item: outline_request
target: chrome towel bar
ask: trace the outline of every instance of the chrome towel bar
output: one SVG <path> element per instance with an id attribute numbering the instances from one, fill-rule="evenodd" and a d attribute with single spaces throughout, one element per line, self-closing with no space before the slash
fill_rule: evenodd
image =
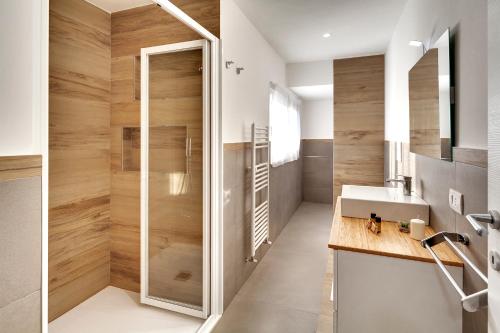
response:
<path id="1" fill-rule="evenodd" d="M 462 306 L 467 312 L 476 312 L 481 308 L 488 307 L 488 290 L 487 288 L 478 292 L 468 295 L 464 292 L 456 281 L 452 276 L 443 263 L 434 251 L 432 247 L 445 241 L 453 250 L 467 265 L 471 267 L 476 274 L 488 285 L 488 279 L 453 242 L 461 243 L 465 245 L 469 245 L 469 238 L 465 235 L 456 233 L 440 232 L 421 241 L 421 245 L 428 250 L 440 269 L 452 285 L 461 298 Z"/>

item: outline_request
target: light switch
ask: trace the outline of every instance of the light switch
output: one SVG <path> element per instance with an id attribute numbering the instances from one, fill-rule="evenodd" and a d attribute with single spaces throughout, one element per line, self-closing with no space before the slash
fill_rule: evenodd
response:
<path id="1" fill-rule="evenodd" d="M 449 193 L 449 202 L 450 208 L 456 212 L 461 215 L 463 215 L 463 194 L 455 190 L 450 188 Z"/>

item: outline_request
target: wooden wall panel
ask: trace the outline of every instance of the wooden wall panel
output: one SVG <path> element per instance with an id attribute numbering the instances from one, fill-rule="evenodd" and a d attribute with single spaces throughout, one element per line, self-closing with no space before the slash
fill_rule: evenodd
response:
<path id="1" fill-rule="evenodd" d="M 53 320 L 108 285 L 110 264 L 109 247 L 110 197 L 110 94 L 111 18 L 109 14 L 82 0 L 50 0 L 49 82 L 50 86 L 49 97 L 49 260 L 49 320 Z"/>
<path id="2" fill-rule="evenodd" d="M 334 181 L 334 203 L 341 190 L 343 184 L 378 186 L 383 186 L 384 182 L 384 77 L 384 55 L 334 60 Z"/>
<path id="3" fill-rule="evenodd" d="M 409 72 L 409 93 L 410 125 L 410 151 L 417 154 L 440 159 L 442 158 L 442 151 L 446 153 L 446 149 L 442 150 L 441 144 L 449 147 L 450 139 L 441 138 L 440 132 L 439 87 L 439 77 L 438 48 L 428 51 Z"/>
<path id="4" fill-rule="evenodd" d="M 42 157 L 39 155 L 25 155 L 23 156 L 0 156 L 0 181 L 12 180 L 17 179 L 30 177 L 41 176 Z"/>
<path id="5" fill-rule="evenodd" d="M 140 55 L 140 48 L 200 39 L 200 36 L 155 5 L 150 5 L 111 14 L 111 43 L 112 63 L 111 86 L 111 167 L 112 171 L 111 196 L 111 285 L 138 292 L 140 288 L 140 177 L 139 171 L 123 171 L 122 164 L 123 127 L 140 127 L 140 102 L 135 81 L 138 74 L 135 67 L 136 57 Z M 176 0 L 172 2 L 214 34 L 219 35 L 220 16 L 218 0 Z M 160 108 L 169 109 L 173 106 L 177 108 L 178 121 L 189 115 L 189 111 L 199 107 L 199 100 L 190 98 L 165 99 L 158 105 L 152 104 L 157 110 L 158 118 L 151 121 L 162 123 L 162 113 Z"/>

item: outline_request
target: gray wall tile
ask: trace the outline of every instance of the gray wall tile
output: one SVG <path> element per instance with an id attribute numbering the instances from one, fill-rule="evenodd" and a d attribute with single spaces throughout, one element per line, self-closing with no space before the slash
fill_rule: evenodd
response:
<path id="1" fill-rule="evenodd" d="M 451 163 L 416 155 L 416 164 L 417 193 L 423 197 L 431 206 L 430 224 L 437 231 L 451 231 L 466 234 L 470 237 L 470 245 L 461 247 L 464 253 L 487 275 L 487 238 L 478 236 L 467 221 L 465 215 L 471 213 L 481 213 L 487 211 L 487 169 L 480 167 L 457 162 Z M 463 311 L 463 332 L 487 333 L 487 309 L 472 313 Z M 487 287 L 483 281 L 467 266 L 464 266 L 464 291 L 468 294 L 476 292 Z M 448 199 L 449 188 L 453 188 L 460 192 L 464 195 L 464 215 L 457 214 L 449 208 Z"/>
<path id="2" fill-rule="evenodd" d="M 322 203 L 333 204 L 333 140 L 302 140 L 303 152 L 303 193 L 304 201 Z"/>
<path id="3" fill-rule="evenodd" d="M 41 181 L 40 177 L 22 179 L 0 182 L 0 261 L 1 265 L 0 272 L 0 308 L 40 289 L 41 279 Z"/>
<path id="4" fill-rule="evenodd" d="M 478 236 L 465 218 L 465 215 L 471 213 L 482 213 L 487 211 L 487 169 L 462 163 L 455 163 L 456 167 L 456 182 L 455 189 L 464 194 L 464 215 L 455 214 L 456 220 L 456 232 L 467 234 L 470 238 L 470 246 L 461 246 L 464 253 L 480 268 L 483 273 L 487 275 L 487 237 Z M 487 308 L 474 313 L 463 311 L 463 332 L 487 332 Z M 464 290 L 468 295 L 488 287 L 472 270 L 469 266 L 464 266 Z"/>
<path id="5" fill-rule="evenodd" d="M 463 247 L 466 255 L 475 262 L 482 271 L 487 275 L 487 237 L 477 235 L 470 224 L 465 217 L 466 214 L 475 213 L 482 213 L 487 212 L 487 169 L 485 168 L 460 163 L 456 163 L 456 184 L 455 189 L 464 194 L 464 215 L 455 214 L 456 218 L 456 231 L 459 233 L 464 233 L 470 236 L 470 245 Z"/>
<path id="6" fill-rule="evenodd" d="M 245 262 L 245 258 L 250 257 L 250 226 L 251 196 L 251 175 L 248 169 L 251 164 L 251 151 L 248 144 L 230 147 L 225 146 L 224 153 L 224 188 L 225 194 L 224 213 L 224 307 L 227 307 L 238 291 L 254 270 L 258 263 Z M 302 158 L 297 161 L 291 162 L 277 168 L 271 168 L 270 179 L 270 232 L 271 240 L 276 239 L 302 201 Z M 263 245 L 258 250 L 256 256 L 259 261 L 269 249 L 269 245 Z"/>
<path id="7" fill-rule="evenodd" d="M 454 188 L 455 184 L 454 174 L 455 172 L 455 167 L 454 163 L 439 160 L 417 155 L 415 160 L 416 162 L 416 193 L 420 196 L 430 205 L 430 222 L 434 229 L 440 231 L 445 230 L 455 232 L 455 221 L 453 211 L 449 208 L 448 199 L 449 188 Z"/>
<path id="8" fill-rule="evenodd" d="M 0 327 L 2 332 L 15 333 L 37 333 L 41 332 L 41 298 L 40 291 L 36 291 L 4 307 L 0 308 Z"/>

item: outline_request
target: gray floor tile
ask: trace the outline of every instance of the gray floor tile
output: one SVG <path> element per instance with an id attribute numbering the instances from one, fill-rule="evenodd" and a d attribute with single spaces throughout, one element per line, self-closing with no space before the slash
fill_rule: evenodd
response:
<path id="1" fill-rule="evenodd" d="M 314 332 L 320 310 L 323 281 L 326 268 L 328 251 L 327 244 L 333 215 L 333 211 L 330 205 L 310 203 L 302 203 L 271 248 L 255 269 L 250 277 L 240 290 L 224 314 L 215 332 Z"/>
<path id="2" fill-rule="evenodd" d="M 235 300 L 227 311 L 220 323 L 213 332 L 216 333 L 311 333 L 315 332 L 318 314 L 302 311 L 287 307 L 266 303 Z"/>

